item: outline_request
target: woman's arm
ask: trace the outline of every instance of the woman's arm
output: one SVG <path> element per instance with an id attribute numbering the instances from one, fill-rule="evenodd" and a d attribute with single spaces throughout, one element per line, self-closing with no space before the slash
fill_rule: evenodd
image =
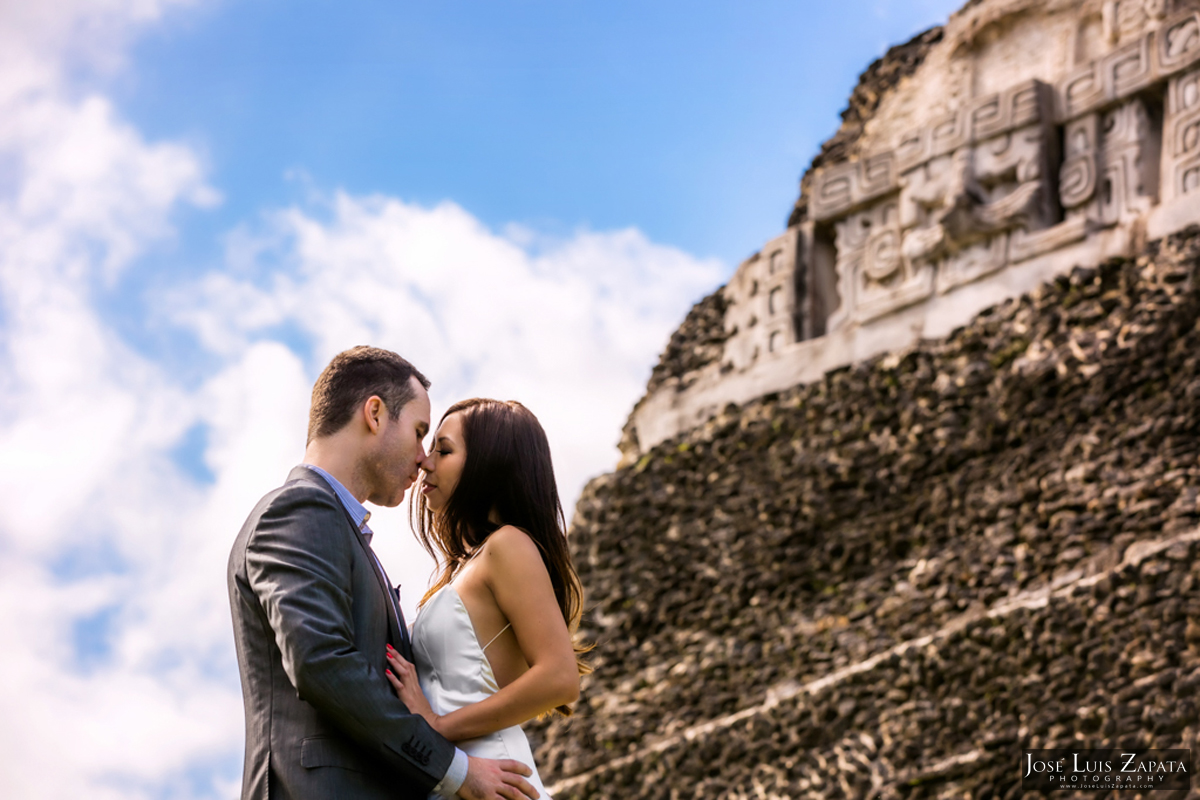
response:
<path id="1" fill-rule="evenodd" d="M 482 579 L 510 624 L 529 669 L 489 698 L 439 717 L 432 715 L 426 702 L 423 709 L 409 708 L 427 718 L 437 731 L 451 741 L 470 739 L 525 722 L 557 706 L 574 702 L 579 695 L 579 676 L 571 637 L 554 594 L 549 575 L 535 543 L 522 531 L 507 525 L 490 535 L 478 563 Z M 408 680 L 398 681 L 394 675 L 389 678 L 409 691 Z M 400 665 L 399 661 L 393 660 L 393 673 Z"/>

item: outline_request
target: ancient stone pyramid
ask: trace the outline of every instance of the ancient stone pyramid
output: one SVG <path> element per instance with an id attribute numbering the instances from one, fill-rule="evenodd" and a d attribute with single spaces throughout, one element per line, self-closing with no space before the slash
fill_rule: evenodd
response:
<path id="1" fill-rule="evenodd" d="M 941 27 L 893 50 L 865 72 L 838 131 L 813 163 L 785 232 L 744 263 L 727 286 L 699 303 L 672 338 L 624 433 L 622 466 L 587 487 L 572 524 L 572 546 L 589 599 L 584 634 L 598 645 L 576 716 L 532 726 L 539 761 L 556 798 L 1020 797 L 1023 748 L 1194 748 L 1200 716 L 1200 226 L 1200 0 L 973 0 Z"/>

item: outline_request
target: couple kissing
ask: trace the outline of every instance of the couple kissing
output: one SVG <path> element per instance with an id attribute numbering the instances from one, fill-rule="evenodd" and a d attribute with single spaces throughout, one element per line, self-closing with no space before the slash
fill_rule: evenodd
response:
<path id="1" fill-rule="evenodd" d="M 339 800 L 343 798 L 546 798 L 521 723 L 551 711 L 567 714 L 579 691 L 579 676 L 590 671 L 573 636 L 582 610 L 582 591 L 567 548 L 564 520 L 545 433 L 534 415 L 520 403 L 476 399 L 459 402 L 445 412 L 425 452 L 430 425 L 429 380 L 393 351 L 358 346 L 336 356 L 315 382 L 304 461 L 256 505 L 236 537 L 226 571 L 247 724 L 242 800 Z M 409 631 L 394 590 L 371 547 L 370 513 L 363 503 L 394 508 L 416 484 L 409 508 L 417 539 L 438 560 L 439 572 Z"/>

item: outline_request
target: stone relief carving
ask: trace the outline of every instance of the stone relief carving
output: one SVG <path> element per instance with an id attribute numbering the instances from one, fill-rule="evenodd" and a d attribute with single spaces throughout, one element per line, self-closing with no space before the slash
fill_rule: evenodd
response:
<path id="1" fill-rule="evenodd" d="M 1146 19 L 1154 26 L 1135 40 L 1122 46 L 1105 56 L 1073 70 L 1059 84 L 1060 108 L 1060 119 L 1071 119 L 1110 103 L 1161 80 L 1187 67 L 1200 58 L 1200 12 L 1190 11 L 1160 23 L 1163 13 L 1160 5 L 1148 4 L 1144 7 Z"/>
<path id="2" fill-rule="evenodd" d="M 1160 92 L 1163 80 L 1200 61 L 1200 14 L 1191 2 L 1168 3 L 1164 0 L 1124 0 L 1102 4 L 1106 36 L 1114 44 L 1111 51 L 1069 72 L 1053 86 L 1033 79 L 992 95 L 965 101 L 922 127 L 898 136 L 890 148 L 816 171 L 809 215 L 837 231 L 837 276 L 849 290 L 829 325 L 868 321 L 937 292 L 944 293 L 1013 264 L 1081 239 L 1090 231 L 1119 223 L 1122 218 L 1146 213 L 1158 199 L 1162 111 L 1156 112 L 1138 94 Z M 1200 164 L 1192 160 L 1200 134 L 1200 110 L 1195 104 L 1200 82 L 1172 80 L 1171 118 L 1177 130 L 1170 139 L 1172 192 L 1179 195 L 1200 184 Z M 971 73 L 968 65 L 945 80 L 957 87 L 954 75 Z M 863 225 L 874 226 L 864 239 Z"/>
<path id="3" fill-rule="evenodd" d="M 1062 101 L 1062 117 L 1071 118 L 1096 109 L 1121 97 L 1143 88 L 1158 79 L 1161 68 L 1157 68 L 1152 57 L 1154 34 L 1151 33 L 1115 51 L 1072 72 L 1060 85 L 1060 94 Z M 1178 59 L 1187 58 L 1188 52 L 1179 54 Z"/>
<path id="4" fill-rule="evenodd" d="M 1105 168 L 1099 212 L 1099 220 L 1106 225 L 1117 224 L 1123 217 L 1146 213 L 1157 193 L 1157 171 L 1159 152 L 1155 143 L 1158 137 L 1145 103 L 1135 98 L 1105 113 L 1102 120 Z"/>
<path id="5" fill-rule="evenodd" d="M 1099 149 L 1099 119 L 1097 114 L 1089 114 L 1068 124 L 1064 132 L 1064 158 L 1059 178 L 1060 200 L 1068 218 L 1079 208 L 1094 198 L 1098 180 L 1097 160 Z"/>
<path id="6" fill-rule="evenodd" d="M 903 256 L 915 266 L 937 267 L 936 289 L 941 293 L 1003 267 L 1008 259 L 1008 232 L 1016 228 L 1039 230 L 1053 223 L 1053 200 L 1047 183 L 1045 165 L 1051 145 L 1047 132 L 1040 125 L 1031 125 L 939 157 L 906 174 L 902 180 L 900 226 L 903 232 Z"/>
<path id="7" fill-rule="evenodd" d="M 830 326 L 848 319 L 864 322 L 927 297 L 935 289 L 941 293 L 1002 268 L 1008 261 L 1008 233 L 1015 229 L 1037 231 L 1053 225 L 1056 201 L 1047 178 L 1057 145 L 1042 119 L 1050 104 L 1048 85 L 1032 81 L 973 103 L 901 138 L 886 175 L 902 172 L 890 185 L 876 184 L 875 195 L 892 192 L 874 206 L 836 221 L 839 281 L 849 288 L 848 305 Z M 819 185 L 850 187 L 849 176 L 859 176 L 859 193 L 839 188 L 842 203 L 822 205 L 820 214 L 861 203 L 872 195 L 862 190 L 864 170 L 843 169 Z"/>
<path id="8" fill-rule="evenodd" d="M 1177 69 L 1195 60 L 1197 54 L 1200 50 L 1200 14 L 1193 13 L 1168 25 L 1159 40 L 1159 63 L 1163 69 Z"/>
<path id="9" fill-rule="evenodd" d="M 1157 121 L 1144 100 L 1136 97 L 1101 113 L 1090 113 L 1068 123 L 1064 128 L 1064 158 L 1059 181 L 1060 198 L 1065 217 L 1064 230 L 1074 224 L 1082 236 L 1088 227 L 1096 229 L 1117 224 L 1123 219 L 1148 213 L 1159 194 L 1159 165 L 1161 153 L 1161 123 Z"/>
<path id="10" fill-rule="evenodd" d="M 1168 11 L 1168 0 L 1110 0 L 1102 6 L 1102 15 L 1105 39 L 1114 44 L 1140 33 L 1149 25 L 1164 18 Z"/>
<path id="11" fill-rule="evenodd" d="M 783 346 L 797 340 L 794 328 L 796 262 L 799 232 L 794 227 L 766 245 L 761 251 L 742 263 L 724 290 L 727 306 L 725 324 L 730 337 L 726 340 L 724 363 L 727 368 L 743 369 L 765 355 L 779 351 Z"/>
<path id="12" fill-rule="evenodd" d="M 813 217 L 817 219 L 829 219 L 860 204 L 874 199 L 895 188 L 895 155 L 889 151 L 857 161 L 845 162 L 829 167 L 818 182 L 811 201 Z"/>
<path id="13" fill-rule="evenodd" d="M 1168 108 L 1169 122 L 1166 130 L 1164 184 L 1164 194 L 1171 199 L 1179 198 L 1200 189 L 1200 68 L 1172 79 L 1168 89 Z"/>
<path id="14" fill-rule="evenodd" d="M 1008 90 L 977 100 L 955 113 L 932 121 L 929 125 L 901 136 L 895 150 L 899 171 L 903 173 L 933 158 L 953 152 L 965 145 L 981 141 L 1013 129 L 1037 122 L 1042 118 L 1043 98 L 1047 97 L 1048 87 L 1036 81 L 1031 81 Z"/>
<path id="15" fill-rule="evenodd" d="M 899 306 L 916 302 L 930 295 L 933 285 L 933 269 L 930 264 L 905 257 L 898 204 L 894 198 L 851 215 L 835 223 L 837 256 L 836 268 L 839 284 L 844 287 L 842 311 L 829 320 L 832 329 L 843 322 L 846 312 L 852 311 L 855 321 L 866 321 L 886 313 Z"/>
<path id="16" fill-rule="evenodd" d="M 1159 237 L 1200 221 L 1200 0 L 975 0 L 949 21 L 941 50 L 929 51 L 924 66 L 899 82 L 866 127 L 853 157 L 814 169 L 805 182 L 807 215 L 741 266 L 726 288 L 724 357 L 687 389 L 655 392 L 637 412 L 642 448 L 710 416 L 715 408 L 820 376 L 826 370 L 951 330 L 994 301 L 1030 290 L 1046 278 L 1081 264 L 1134 253 L 1147 236 Z"/>

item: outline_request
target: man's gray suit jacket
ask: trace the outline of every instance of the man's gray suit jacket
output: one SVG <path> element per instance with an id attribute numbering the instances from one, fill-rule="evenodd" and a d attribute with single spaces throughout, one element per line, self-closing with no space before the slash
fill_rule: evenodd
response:
<path id="1" fill-rule="evenodd" d="M 291 471 L 286 484 L 263 497 L 238 533 L 229 561 L 227 577 L 245 708 L 246 742 L 242 800 L 310 800 L 425 798 L 444 775 L 454 756 L 454 747 L 399 701 L 385 678 L 387 643 L 412 660 L 408 636 L 392 610 L 386 577 L 330 485 L 314 471 L 299 466 Z"/>

